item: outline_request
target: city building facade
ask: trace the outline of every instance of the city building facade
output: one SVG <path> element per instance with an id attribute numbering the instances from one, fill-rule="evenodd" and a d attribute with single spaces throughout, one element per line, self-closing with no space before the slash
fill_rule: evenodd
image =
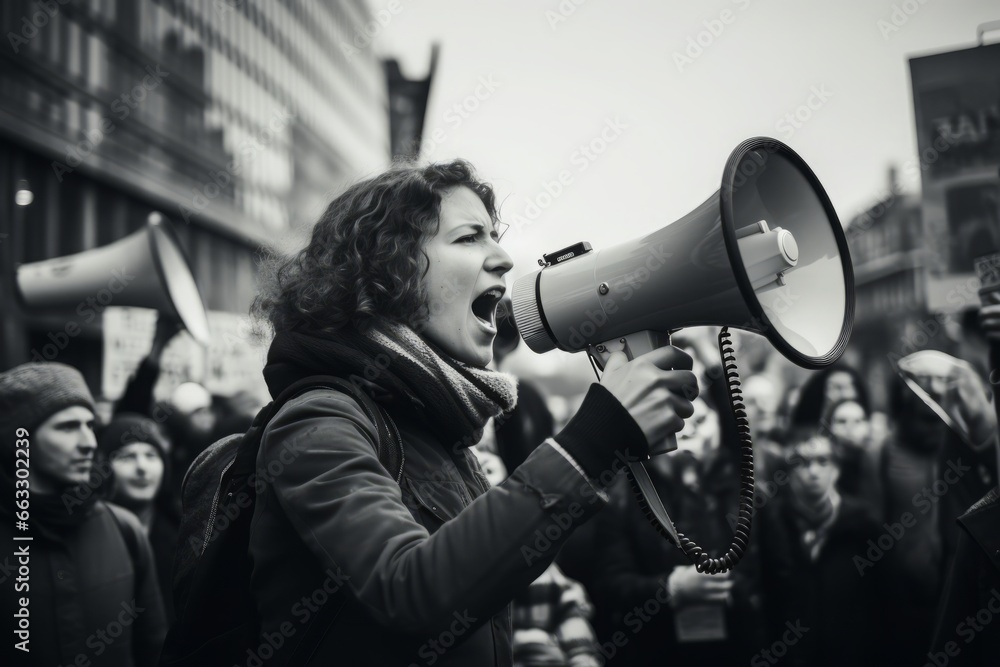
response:
<path id="1" fill-rule="evenodd" d="M 103 247 L 143 228 L 152 213 L 169 221 L 187 254 L 207 310 L 245 314 L 254 294 L 258 252 L 286 234 L 307 228 L 347 183 L 385 167 L 391 159 L 386 75 L 368 36 L 374 18 L 364 0 L 10 0 L 0 5 L 3 42 L 0 53 L 0 145 L 0 301 L 10 315 L 0 330 L 3 368 L 29 360 L 49 339 L 44 322 L 17 310 L 12 266 Z M 100 371 L 100 338 L 84 335 L 61 351 L 59 360 L 81 367 L 95 388 Z"/>

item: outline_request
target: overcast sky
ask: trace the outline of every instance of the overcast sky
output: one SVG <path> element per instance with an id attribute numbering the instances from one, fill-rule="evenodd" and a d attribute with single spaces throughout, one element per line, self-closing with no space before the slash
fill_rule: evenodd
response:
<path id="1" fill-rule="evenodd" d="M 888 165 L 914 159 L 916 146 L 907 57 L 974 46 L 977 24 L 1000 18 L 997 0 L 839 0 L 710 0 L 695 3 L 676 0 L 496 0 L 475 3 L 456 0 L 368 0 L 388 23 L 379 30 L 374 47 L 382 57 L 398 57 L 409 77 L 426 75 L 432 42 L 442 44 L 424 131 L 425 158 L 441 160 L 459 156 L 469 159 L 498 190 L 504 218 L 531 222 L 511 227 L 504 242 L 517 263 L 507 282 L 534 269 L 541 254 L 584 239 L 598 248 L 631 238 L 680 217 L 717 190 L 725 160 L 739 141 L 762 134 L 786 141 L 817 173 L 844 223 L 886 191 Z M 801 122 L 786 119 L 798 109 Z M 603 153 L 581 150 L 590 143 Z M 917 192 L 919 182 L 903 182 Z"/>

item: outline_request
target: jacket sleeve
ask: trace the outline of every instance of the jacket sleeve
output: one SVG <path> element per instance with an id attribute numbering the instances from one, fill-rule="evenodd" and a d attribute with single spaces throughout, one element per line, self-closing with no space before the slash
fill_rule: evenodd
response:
<path id="1" fill-rule="evenodd" d="M 257 464 L 282 471 L 272 477 L 271 489 L 293 527 L 324 568 L 341 569 L 353 594 L 381 624 L 412 634 L 436 633 L 454 614 L 465 614 L 484 622 L 510 602 L 515 591 L 527 585 L 544 571 L 574 528 L 595 514 L 606 503 L 565 457 L 548 444 L 538 447 L 508 479 L 489 490 L 431 535 L 414 519 L 402 501 L 401 489 L 382 466 L 374 453 L 374 427 L 351 397 L 332 391 L 315 391 L 288 403 L 267 426 Z"/>

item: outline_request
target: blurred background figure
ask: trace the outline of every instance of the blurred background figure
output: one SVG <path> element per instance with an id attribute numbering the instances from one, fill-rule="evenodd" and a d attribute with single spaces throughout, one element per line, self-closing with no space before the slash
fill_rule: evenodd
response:
<path id="1" fill-rule="evenodd" d="M 935 611 L 958 536 L 957 518 L 996 483 L 995 458 L 992 451 L 975 452 L 945 421 L 941 415 L 963 416 L 964 423 L 981 425 L 988 430 L 993 411 L 984 386 L 970 366 L 938 351 L 922 351 L 899 359 L 900 373 L 891 387 L 893 432 L 883 449 L 881 465 L 885 521 L 896 522 L 906 514 L 914 516 L 914 523 L 885 556 L 886 580 L 889 587 L 888 642 L 913 661 L 921 658 L 932 630 Z M 976 433 L 976 442 L 981 442 L 984 434 Z"/>
<path id="2" fill-rule="evenodd" d="M 758 480 L 766 480 L 772 478 L 776 470 L 780 469 L 783 456 L 779 445 L 783 437 L 783 431 L 779 422 L 779 412 L 783 395 L 778 382 L 765 374 L 754 374 L 742 380 L 743 397 L 754 448 L 755 475 Z"/>
<path id="3" fill-rule="evenodd" d="M 938 606 L 934 634 L 927 657 L 938 663 L 948 659 L 950 664 L 960 667 L 990 664 L 1000 652 L 1000 624 L 979 624 L 978 615 L 985 609 L 992 611 L 998 608 L 997 593 L 1000 588 L 1000 552 L 995 548 L 1000 541 L 1000 488 L 995 484 L 986 494 L 971 505 L 956 521 L 960 528 L 944 591 Z M 982 330 L 976 325 L 976 335 L 980 345 L 988 340 L 992 347 L 1000 343 L 1000 305 L 996 305 L 997 286 L 979 292 L 984 305 L 979 314 Z M 1000 458 L 1000 441 L 994 434 L 991 444 L 995 454 Z M 994 360 L 998 358 L 994 349 L 979 360 Z M 977 626 L 970 627 L 970 620 L 975 616 L 979 630 L 970 639 L 970 634 Z M 961 645 L 961 652 L 955 657 L 955 645 Z"/>
<path id="4" fill-rule="evenodd" d="M 215 415 L 215 423 L 213 429 L 213 441 L 234 433 L 242 433 L 248 430 L 254 418 L 260 409 L 265 406 L 259 397 L 248 391 L 241 390 L 230 396 L 212 395 L 212 401 L 213 405 L 212 410 Z"/>
<path id="5" fill-rule="evenodd" d="M 0 374 L 0 428 L 3 464 L 0 468 L 0 487 L 8 500 L 0 504 L 0 536 L 4 545 L 0 560 L 5 563 L 18 563 L 15 547 L 28 544 L 31 576 L 28 589 L 16 591 L 14 575 L 0 580 L 0 605 L 6 618 L 12 619 L 30 589 L 30 641 L 25 652 L 15 650 L 13 638 L 3 645 L 4 664 L 45 667 L 58 664 L 96 664 L 125 667 L 156 664 L 167 628 L 150 544 L 137 518 L 131 512 L 101 499 L 98 492 L 105 472 L 96 463 L 93 398 L 80 372 L 64 364 L 30 362 Z M 15 481 L 15 457 L 18 449 L 29 451 L 28 491 Z M 27 496 L 30 519 L 15 533 L 14 497 Z M 117 625 L 120 633 L 108 644 L 93 633 Z M 28 543 L 14 541 L 15 535 L 32 537 Z M 25 431 L 18 445 L 17 428 Z"/>
<path id="6" fill-rule="evenodd" d="M 132 413 L 119 413 L 100 433 L 98 440 L 98 451 L 110 465 L 112 473 L 105 482 L 106 491 L 111 501 L 132 511 L 138 518 L 153 550 L 158 580 L 169 623 L 174 617 L 172 572 L 180 521 L 179 502 L 172 493 L 170 444 L 157 423 L 148 417 Z"/>
<path id="7" fill-rule="evenodd" d="M 854 369 L 841 362 L 811 374 L 800 390 L 792 412 L 790 427 L 794 429 L 809 428 L 818 428 L 825 413 L 833 403 L 846 399 L 856 401 L 865 410 L 866 414 L 870 412 L 869 392 L 862 376 Z"/>
<path id="8" fill-rule="evenodd" d="M 839 494 L 836 483 L 840 474 L 839 458 L 830 437 L 808 429 L 791 432 L 785 450 L 789 476 L 788 491 L 766 503 L 757 514 L 754 529 L 759 547 L 769 643 L 787 635 L 789 624 L 809 629 L 789 642 L 781 663 L 801 667 L 860 665 L 880 666 L 886 664 L 882 628 L 884 591 L 881 582 L 882 569 L 859 573 L 854 558 L 866 548 L 868 539 L 878 539 L 879 525 L 865 504 L 852 497 Z"/>
<path id="9" fill-rule="evenodd" d="M 205 387 L 196 382 L 185 382 L 175 388 L 162 409 L 168 415 L 164 425 L 173 447 L 173 462 L 178 474 L 172 483 L 172 492 L 175 497 L 180 497 L 180 485 L 183 480 L 183 475 L 198 454 L 216 440 L 216 416 L 213 410 L 213 398 Z"/>
<path id="10" fill-rule="evenodd" d="M 827 408 L 822 418 L 820 431 L 829 435 L 837 458 L 839 471 L 836 488 L 843 495 L 852 497 L 867 505 L 877 518 L 881 518 L 882 502 L 880 474 L 881 448 L 883 443 L 874 441 L 869 413 L 860 401 L 846 398 L 832 402 Z"/>
<path id="11" fill-rule="evenodd" d="M 681 552 L 663 539 L 648 522 L 624 476 L 614 488 L 613 501 L 598 518 L 600 533 L 597 558 L 600 565 L 593 595 L 600 614 L 606 615 L 601 634 L 602 643 L 619 631 L 629 639 L 608 665 L 639 666 L 670 663 L 726 665 L 745 662 L 764 642 L 761 592 L 759 588 L 755 538 L 737 569 L 722 575 L 700 575 Z M 699 397 L 693 401 L 696 410 L 678 436 L 678 452 L 654 457 L 646 465 L 657 491 L 677 528 L 712 554 L 721 554 L 729 547 L 733 530 L 727 517 L 737 515 L 738 479 L 738 451 L 734 443 L 722 439 L 718 413 Z"/>

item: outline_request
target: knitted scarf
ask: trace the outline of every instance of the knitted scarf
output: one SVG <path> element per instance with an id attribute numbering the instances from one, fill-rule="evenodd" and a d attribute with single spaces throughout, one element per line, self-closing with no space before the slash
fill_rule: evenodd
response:
<path id="1" fill-rule="evenodd" d="M 95 503 L 101 499 L 100 480 L 100 473 L 95 470 L 91 475 L 91 483 L 75 486 L 61 487 L 58 493 L 31 493 L 29 531 L 41 533 L 50 538 L 66 529 L 78 526 L 84 522 L 93 510 Z M 15 477 L 4 470 L 0 470 L 0 490 L 8 498 L 14 499 Z M 0 504 L 0 516 L 5 520 L 12 520 L 15 515 L 14 504 L 11 500 Z M 8 470 L 15 470 L 12 464 Z"/>
<path id="2" fill-rule="evenodd" d="M 816 560 L 830 530 L 835 520 L 841 501 L 840 494 L 832 487 L 828 493 L 816 498 L 804 498 L 804 494 L 791 492 L 791 507 L 797 524 L 801 531 L 801 540 L 811 559 Z"/>
<path id="3" fill-rule="evenodd" d="M 264 376 L 272 396 L 276 396 L 286 387 L 302 377 L 327 374 L 362 383 L 379 400 L 385 402 L 401 401 L 448 445 L 455 449 L 471 446 L 479 442 L 488 419 L 513 410 L 517 401 L 516 379 L 512 375 L 469 365 L 452 358 L 422 338 L 411 328 L 402 324 L 380 323 L 364 334 L 348 331 L 326 334 L 298 329 L 278 333 L 271 344 Z"/>
<path id="4" fill-rule="evenodd" d="M 814 529 L 831 522 L 836 509 L 839 505 L 840 495 L 832 486 L 829 493 L 816 497 L 807 497 L 802 493 L 791 493 L 792 508 L 802 523 Z"/>

